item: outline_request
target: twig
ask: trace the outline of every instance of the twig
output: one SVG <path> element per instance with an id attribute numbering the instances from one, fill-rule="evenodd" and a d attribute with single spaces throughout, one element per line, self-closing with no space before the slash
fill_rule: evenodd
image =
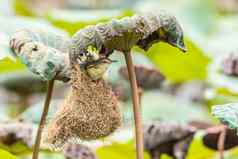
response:
<path id="1" fill-rule="evenodd" d="M 218 143 L 218 148 L 220 155 L 220 159 L 224 159 L 224 147 L 226 135 L 226 127 L 223 127 L 221 130 L 221 132 L 219 136 Z"/>
<path id="2" fill-rule="evenodd" d="M 51 99 L 54 85 L 54 81 L 56 80 L 53 79 L 48 82 L 48 86 L 47 93 L 44 105 L 44 109 L 42 115 L 41 114 L 41 119 L 38 129 L 36 139 L 34 146 L 32 159 L 38 159 L 39 152 L 40 146 L 41 141 L 42 133 L 45 123 L 46 119 L 49 109 Z"/>
<path id="3" fill-rule="evenodd" d="M 144 149 L 143 140 L 143 132 L 142 121 L 140 105 L 139 98 L 137 83 L 136 78 L 135 72 L 132 59 L 131 54 L 130 52 L 126 52 L 124 53 L 127 66 L 130 83 L 132 91 L 132 95 L 133 103 L 134 114 L 136 138 L 136 145 L 137 159 L 143 159 L 143 153 Z"/>

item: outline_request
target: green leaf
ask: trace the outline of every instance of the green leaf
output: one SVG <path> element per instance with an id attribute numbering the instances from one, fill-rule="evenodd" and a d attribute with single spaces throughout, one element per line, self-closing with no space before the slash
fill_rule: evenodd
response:
<path id="1" fill-rule="evenodd" d="M 238 153 L 238 149 L 236 148 L 232 149 L 230 152 L 229 150 L 229 154 L 225 156 L 225 159 L 237 159 Z"/>
<path id="2" fill-rule="evenodd" d="M 207 56 L 203 54 L 202 50 L 197 47 L 193 42 L 188 39 L 185 39 L 185 43 L 187 47 L 188 51 L 185 53 L 183 53 L 176 48 L 174 48 L 165 43 L 160 43 L 153 46 L 147 53 L 147 54 L 150 59 L 156 66 L 167 78 L 169 80 L 173 82 L 182 82 L 190 80 L 198 79 L 201 80 L 205 80 L 207 76 L 207 67 L 210 61 L 210 60 Z"/>
<path id="3" fill-rule="evenodd" d="M 9 46 L 9 35 L 8 35 L 3 32 L 1 32 L 1 26 L 0 29 L 0 73 L 10 72 L 15 71 L 22 70 L 26 67 L 22 64 L 21 64 L 19 60 L 15 60 L 15 58 L 13 56 L 12 51 Z"/>
<path id="4" fill-rule="evenodd" d="M 12 154 L 4 150 L 0 149 L 0 158 L 3 159 L 16 159 L 16 156 L 12 155 Z"/>
<path id="5" fill-rule="evenodd" d="M 197 134 L 191 144 L 186 159 L 212 159 L 216 156 L 216 152 L 210 149 L 205 147 L 202 142 L 202 134 L 200 133 L 201 134 Z"/>
<path id="6" fill-rule="evenodd" d="M 232 129 L 237 129 L 238 127 L 238 103 L 228 103 L 230 104 L 219 105 L 213 106 L 212 109 L 212 114 L 216 117 L 224 124 L 228 126 Z"/>
<path id="7" fill-rule="evenodd" d="M 24 28 L 36 29 L 40 29 L 44 28 L 48 31 L 62 35 L 67 35 L 67 33 L 53 26 L 48 22 L 41 19 L 34 18 L 15 17 L 11 17 L 11 18 L 0 16 L 0 65 L 0 73 L 10 72 L 14 71 L 25 70 L 25 65 L 21 64 L 19 60 L 13 60 L 12 51 L 10 48 L 9 43 L 10 36 L 17 30 Z"/>
<path id="8" fill-rule="evenodd" d="M 30 152 L 31 151 L 28 146 L 23 143 L 19 141 L 11 145 L 8 145 L 0 144 L 0 149 L 3 149 L 16 155 L 18 155 Z"/>
<path id="9" fill-rule="evenodd" d="M 68 80 L 69 74 L 69 69 L 68 52 L 70 40 L 67 36 L 63 36 L 60 34 L 56 34 L 52 32 L 45 31 L 36 29 L 30 30 L 32 29 L 24 29 L 17 32 L 12 36 L 11 41 L 15 41 L 16 44 L 21 41 L 25 41 L 23 46 L 21 48 L 21 52 L 18 48 L 12 47 L 12 48 L 23 64 L 24 64 L 28 67 L 30 71 L 38 75 L 44 80 L 52 80 L 57 74 L 57 77 L 61 76 L 61 79 L 67 78 Z M 36 50 L 32 49 L 33 46 L 39 48 Z M 32 41 L 26 41 L 27 38 Z"/>
<path id="10" fill-rule="evenodd" d="M 97 149 L 96 153 L 99 159 L 129 159 L 136 158 L 135 142 L 129 142 L 127 143 L 122 144 L 116 143 L 114 143 L 108 146 L 101 147 Z M 144 159 L 149 159 L 149 156 L 146 152 L 144 155 Z"/>
<path id="11" fill-rule="evenodd" d="M 24 65 L 18 60 L 15 61 L 9 58 L 5 58 L 1 60 L 0 61 L 0 73 L 6 73 L 16 71 L 21 71 L 26 70 L 26 69 L 25 65 Z"/>
<path id="12" fill-rule="evenodd" d="M 205 94 L 207 101 L 207 105 L 210 107 L 216 105 L 223 105 L 223 104 L 236 102 L 238 99 L 238 93 L 236 92 L 231 91 L 231 90 L 224 87 L 220 87 L 212 89 L 211 89 Z"/>
<path id="13" fill-rule="evenodd" d="M 37 15 L 32 11 L 34 10 L 31 10 L 29 6 L 28 6 L 26 2 L 28 1 L 20 0 L 14 0 L 13 3 L 13 7 L 15 11 L 16 16 L 17 15 L 24 16 L 30 16 L 32 17 Z"/>

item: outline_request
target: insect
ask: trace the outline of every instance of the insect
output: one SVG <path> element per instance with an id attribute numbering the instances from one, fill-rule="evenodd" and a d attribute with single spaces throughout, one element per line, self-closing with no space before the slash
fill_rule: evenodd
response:
<path id="1" fill-rule="evenodd" d="M 42 30 L 23 29 L 16 32 L 11 38 L 10 43 L 10 47 L 12 50 L 14 55 L 18 56 L 23 63 L 29 67 L 32 72 L 38 74 L 41 78 L 45 80 L 49 80 L 55 77 L 60 80 L 67 81 L 69 80 L 70 73 L 69 70 L 69 61 L 68 52 L 70 40 L 66 35 L 66 37 Z"/>
<path id="2" fill-rule="evenodd" d="M 162 41 L 166 42 L 182 50 L 182 51 L 186 51 L 183 39 L 183 32 L 175 17 L 169 15 L 165 13 L 159 13 L 155 14 L 151 13 L 141 15 L 136 15 L 132 17 L 126 17 L 120 20 L 113 20 L 107 23 L 101 23 L 94 26 L 89 26 L 77 32 L 72 38 L 70 49 L 70 59 L 72 63 L 80 62 L 81 63 L 87 63 L 89 58 L 88 57 L 94 56 L 95 52 L 91 52 L 89 48 L 94 48 L 96 50 L 99 57 L 107 57 L 115 50 L 126 52 L 130 50 L 135 44 L 146 51 L 155 43 Z"/>

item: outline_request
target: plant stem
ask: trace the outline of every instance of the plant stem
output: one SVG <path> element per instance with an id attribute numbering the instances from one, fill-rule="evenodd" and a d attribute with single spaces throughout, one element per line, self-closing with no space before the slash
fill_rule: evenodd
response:
<path id="1" fill-rule="evenodd" d="M 226 133 L 226 127 L 223 127 L 219 136 L 218 143 L 218 148 L 220 155 L 220 159 L 224 159 L 224 148 Z"/>
<path id="2" fill-rule="evenodd" d="M 41 140 L 42 134 L 43 129 L 45 125 L 46 119 L 49 109 L 51 99 L 54 85 L 54 81 L 56 80 L 53 79 L 48 82 L 48 86 L 47 93 L 44 105 L 43 113 L 42 113 L 40 122 L 37 133 L 36 139 L 33 150 L 33 154 L 32 159 L 38 159 L 39 152 Z"/>
<path id="3" fill-rule="evenodd" d="M 138 90 L 139 97 L 139 101 L 140 109 L 142 109 L 142 101 L 143 89 L 139 87 Z"/>
<path id="4" fill-rule="evenodd" d="M 133 106 L 134 114 L 135 125 L 136 145 L 137 159 L 143 159 L 143 153 L 144 149 L 143 140 L 143 130 L 142 123 L 141 110 L 140 106 L 137 82 L 135 72 L 133 63 L 131 54 L 130 52 L 126 52 L 124 53 L 127 66 L 130 83 L 132 91 Z"/>

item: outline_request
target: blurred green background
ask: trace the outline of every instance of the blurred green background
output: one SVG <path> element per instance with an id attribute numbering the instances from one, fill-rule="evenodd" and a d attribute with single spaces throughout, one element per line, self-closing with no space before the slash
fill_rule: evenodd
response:
<path id="1" fill-rule="evenodd" d="M 142 110 L 144 123 L 151 120 L 174 121 L 184 124 L 194 121 L 202 121 L 217 124 L 217 120 L 210 115 L 211 106 L 238 101 L 238 77 L 228 76 L 221 72 L 222 66 L 221 62 L 232 53 L 238 56 L 238 0 L 232 0 L 0 0 L 0 115 L 0 122 L 4 123 L 20 119 L 32 124 L 34 131 L 40 119 L 46 89 L 45 83 L 36 76 L 29 72 L 19 60 L 14 58 L 9 47 L 9 39 L 16 30 L 23 28 L 38 28 L 70 36 L 86 26 L 109 21 L 114 18 L 119 18 L 145 12 L 155 12 L 159 10 L 164 10 L 176 16 L 184 31 L 186 44 L 188 51 L 185 55 L 177 49 L 163 43 L 154 44 L 146 53 L 138 48 L 133 48 L 133 56 L 135 63 L 158 70 L 166 77 L 161 88 L 144 90 L 142 97 Z M 125 63 L 123 57 L 119 54 L 115 54 L 110 58 L 119 61 L 112 64 L 107 73 L 106 79 L 115 88 L 123 88 L 122 93 L 126 100 L 121 100 L 120 105 L 124 115 L 124 125 L 115 134 L 105 139 L 87 143 L 96 153 L 99 159 L 127 159 L 135 157 L 135 149 L 133 137 L 133 114 L 128 81 L 121 77 L 118 71 Z M 0 136 L 0 159 L 31 158 L 32 148 L 24 143 L 18 141 L 10 145 L 3 143 Z M 187 159 L 214 159 L 219 158 L 218 152 L 210 149 L 203 145 L 201 141 L 202 136 L 196 135 L 189 149 Z M 69 90 L 69 85 L 61 82 L 57 82 L 53 100 L 48 118 L 50 120 Z M 51 152 L 43 144 L 41 152 L 40 159 L 65 159 L 61 152 Z M 234 149 L 225 152 L 225 159 L 238 159 L 238 148 Z M 163 159 L 170 158 L 163 155 Z M 148 154 L 144 155 L 148 158 Z"/>

